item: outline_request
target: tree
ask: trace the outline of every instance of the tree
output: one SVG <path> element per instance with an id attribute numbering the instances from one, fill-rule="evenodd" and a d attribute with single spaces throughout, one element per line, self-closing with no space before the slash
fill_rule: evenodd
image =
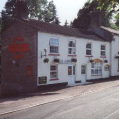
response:
<path id="1" fill-rule="evenodd" d="M 104 11 L 106 11 L 107 15 L 108 18 L 111 19 L 115 20 L 116 21 L 115 24 L 117 26 L 114 26 L 119 28 L 119 0 L 98 0 L 99 5 L 98 3 L 98 9 Z"/>
<path id="2" fill-rule="evenodd" d="M 35 19 L 33 18 L 46 22 L 54 22 L 56 17 L 56 8 L 53 2 L 54 1 L 52 1 L 48 3 L 47 0 L 26 0 L 27 4 L 28 2 L 28 6 L 29 18 Z M 5 5 L 5 11 L 4 9 L 1 13 L 0 23 L 2 24 L 2 28 L 4 28 L 8 26 L 13 20 L 15 16 L 16 2 L 16 0 L 8 0 Z"/>
<path id="3" fill-rule="evenodd" d="M 68 23 L 66 19 L 64 26 L 68 26 Z"/>
<path id="4" fill-rule="evenodd" d="M 94 11 L 98 11 L 98 10 L 103 12 L 103 19 L 102 24 L 103 25 L 108 27 L 113 27 L 113 25 L 111 26 L 111 20 L 113 16 L 113 15 L 116 11 L 115 9 L 117 7 L 119 3 L 116 2 L 113 6 L 110 5 L 113 3 L 109 2 L 111 3 L 107 2 L 107 4 L 106 1 L 110 1 L 108 0 L 88 0 L 85 4 L 83 8 L 79 10 L 77 19 L 74 19 L 73 23 L 73 27 L 74 27 L 84 30 L 88 29 L 90 26 L 90 14 Z M 103 7 L 101 4 L 103 3 L 104 1 Z M 107 5 L 105 5 L 106 2 Z M 103 1 L 103 2 L 99 2 L 102 1 Z M 112 0 L 110 0 L 111 2 Z M 116 1 L 114 0 L 112 1 Z M 116 7 L 114 8 L 112 7 L 114 7 Z M 102 11 L 106 11 L 104 12 Z M 116 19 L 118 19 L 117 17 Z"/>
<path id="5" fill-rule="evenodd" d="M 56 21 L 52 22 L 58 25 L 60 24 L 59 18 L 57 16 L 55 20 Z"/>

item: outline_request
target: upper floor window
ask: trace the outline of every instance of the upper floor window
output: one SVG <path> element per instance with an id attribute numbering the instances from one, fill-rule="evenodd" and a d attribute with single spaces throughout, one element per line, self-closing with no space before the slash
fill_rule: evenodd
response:
<path id="1" fill-rule="evenodd" d="M 77 54 L 76 53 L 76 47 L 75 49 L 76 45 L 75 41 L 69 41 L 68 44 L 68 54 L 73 55 Z"/>
<path id="2" fill-rule="evenodd" d="M 55 54 L 59 52 L 59 42 L 57 38 L 50 38 L 50 53 L 51 53 Z"/>
<path id="3" fill-rule="evenodd" d="M 101 56 L 105 56 L 106 55 L 105 52 L 106 48 L 105 50 L 105 45 L 101 45 Z"/>
<path id="4" fill-rule="evenodd" d="M 86 44 L 86 55 L 91 55 L 92 54 L 91 50 L 92 52 L 91 48 L 92 50 L 91 43 L 87 43 L 89 44 Z"/>

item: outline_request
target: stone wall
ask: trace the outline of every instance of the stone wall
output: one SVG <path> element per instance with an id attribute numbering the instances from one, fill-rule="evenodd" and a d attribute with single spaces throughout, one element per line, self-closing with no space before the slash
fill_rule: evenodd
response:
<path id="1" fill-rule="evenodd" d="M 37 33 L 36 29 L 27 24 L 23 22 L 18 21 L 14 21 L 14 23 L 5 30 L 4 31 L 2 35 L 2 60 L 1 62 L 2 64 L 1 88 L 1 92 L 3 96 L 8 95 L 14 95 L 32 92 L 36 90 L 37 86 L 37 79 L 36 81 L 37 73 L 36 60 L 37 56 L 36 49 Z"/>

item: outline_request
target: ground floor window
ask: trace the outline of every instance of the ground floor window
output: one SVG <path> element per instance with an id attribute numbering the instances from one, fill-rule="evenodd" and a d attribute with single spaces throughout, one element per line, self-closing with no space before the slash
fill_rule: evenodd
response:
<path id="1" fill-rule="evenodd" d="M 58 72 L 57 66 L 55 65 L 51 65 L 50 68 L 50 78 L 52 79 L 57 78 Z"/>
<path id="2" fill-rule="evenodd" d="M 101 75 L 102 73 L 102 64 L 100 63 L 91 63 L 91 75 Z"/>
<path id="3" fill-rule="evenodd" d="M 105 71 L 109 71 L 110 67 L 109 66 L 105 66 L 104 69 Z"/>

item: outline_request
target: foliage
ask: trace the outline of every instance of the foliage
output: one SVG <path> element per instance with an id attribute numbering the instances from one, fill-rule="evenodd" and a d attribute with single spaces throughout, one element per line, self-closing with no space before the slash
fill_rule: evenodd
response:
<path id="1" fill-rule="evenodd" d="M 59 63 L 59 59 L 57 58 L 55 58 L 54 61 L 55 63 Z"/>
<path id="2" fill-rule="evenodd" d="M 45 58 L 43 61 L 44 63 L 48 63 L 49 62 L 49 58 Z"/>
<path id="3" fill-rule="evenodd" d="M 72 62 L 76 63 L 77 61 L 77 59 L 76 58 L 72 58 L 71 61 Z"/>
<path id="4" fill-rule="evenodd" d="M 50 22 L 51 23 L 56 21 L 57 20 L 59 21 L 57 16 L 56 15 L 56 8 L 53 2 L 54 1 L 52 1 L 48 3 L 47 0 L 26 0 L 28 7 L 29 14 L 29 18 L 36 19 L 46 22 Z M 4 28 L 8 26 L 13 20 L 15 17 L 15 10 L 16 0 L 8 0 L 5 5 L 5 10 L 2 10 L 0 20 L 1 25 L 2 23 L 2 28 Z M 56 23 L 59 24 L 59 22 Z"/>
<path id="5" fill-rule="evenodd" d="M 68 23 L 66 19 L 64 26 L 68 26 Z"/>
<path id="6" fill-rule="evenodd" d="M 85 4 L 83 8 L 78 11 L 78 15 L 76 16 L 79 16 L 75 19 L 74 19 L 72 27 L 78 28 L 82 30 L 85 30 L 89 28 L 90 26 L 90 14 L 94 11 L 102 11 L 103 15 L 103 18 L 102 25 L 109 27 L 113 27 L 111 25 L 111 18 L 112 20 L 115 13 L 115 17 L 114 17 L 116 21 L 116 22 L 115 26 L 116 24 L 119 28 L 119 8 L 117 8 L 119 3 L 118 4 L 118 0 L 88 0 Z"/>

